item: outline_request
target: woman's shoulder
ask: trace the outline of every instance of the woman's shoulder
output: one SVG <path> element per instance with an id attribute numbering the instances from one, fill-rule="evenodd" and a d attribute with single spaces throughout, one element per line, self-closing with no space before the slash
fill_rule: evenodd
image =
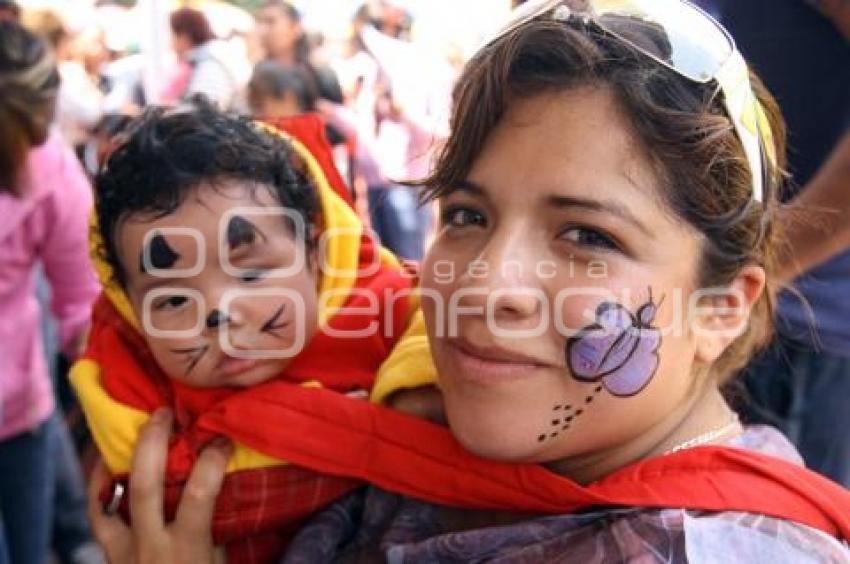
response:
<path id="1" fill-rule="evenodd" d="M 850 546 L 819 530 L 787 520 L 739 512 L 703 513 L 681 511 L 682 542 L 688 562 L 716 562 L 750 564 L 756 562 L 768 562 L 772 564 L 843 563 L 850 561 Z"/>
<path id="2" fill-rule="evenodd" d="M 726 445 L 751 451 L 781 459 L 802 466 L 804 465 L 802 457 L 790 441 L 776 428 L 766 425 L 747 425 L 743 433 L 727 442 Z"/>
<path id="3" fill-rule="evenodd" d="M 73 210 L 86 210 L 90 207 L 92 199 L 91 189 L 84 171 L 72 151 L 58 132 L 52 132 L 43 145 L 30 150 L 21 180 L 23 187 L 23 197 L 14 197 L 8 194 L 0 193 L 0 215 L 4 220 L 0 227 L 0 239 L 19 229 L 22 223 L 28 222 L 25 235 L 28 239 L 37 240 L 47 232 L 58 216 Z"/>

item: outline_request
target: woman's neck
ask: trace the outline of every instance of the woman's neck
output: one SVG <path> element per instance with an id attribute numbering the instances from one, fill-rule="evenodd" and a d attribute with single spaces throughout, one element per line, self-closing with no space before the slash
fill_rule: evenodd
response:
<path id="1" fill-rule="evenodd" d="M 735 414 L 723 398 L 715 380 L 711 379 L 666 418 L 629 442 L 601 451 L 560 460 L 547 464 L 550 469 L 579 483 L 586 484 L 600 479 L 629 464 L 666 453 L 692 441 L 696 444 L 709 444 L 721 442 L 739 434 L 742 430 Z"/>

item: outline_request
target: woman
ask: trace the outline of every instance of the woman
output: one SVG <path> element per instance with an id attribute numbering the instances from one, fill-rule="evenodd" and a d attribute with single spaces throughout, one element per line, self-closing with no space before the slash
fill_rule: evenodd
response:
<path id="1" fill-rule="evenodd" d="M 51 444 L 50 418 L 54 411 L 53 395 L 42 348 L 34 272 L 37 261 L 42 263 L 52 290 L 51 309 L 59 324 L 59 337 L 64 351 L 73 357 L 82 337 L 98 287 L 87 258 L 87 220 L 92 201 L 87 180 L 73 154 L 57 134 L 49 132 L 60 78 L 50 51 L 38 38 L 11 21 L 0 25 L 0 215 L 3 219 L 0 228 L 0 562 L 40 563 L 46 560 L 50 536 L 54 484 Z"/>
<path id="2" fill-rule="evenodd" d="M 334 465 L 407 497 L 375 488 L 356 494 L 316 517 L 293 541 L 286 558 L 293 562 L 368 559 L 413 562 L 489 560 L 542 562 L 697 561 L 847 561 L 850 530 L 850 494 L 798 467 L 799 457 L 783 437 L 767 427 L 742 428 L 720 391 L 729 378 L 769 336 L 776 229 L 772 224 L 783 144 L 781 119 L 768 94 L 755 82 L 758 107 L 734 70 L 735 52 L 715 23 L 685 2 L 652 2 L 654 13 L 604 11 L 603 2 L 534 2 L 469 62 L 456 88 L 451 136 L 424 190 L 440 202 L 442 228 L 422 267 L 423 308 L 448 423 L 457 442 L 480 457 L 514 464 L 476 463 L 433 432 L 388 412 L 375 413 L 359 430 L 371 429 L 370 458 L 349 455 L 351 435 L 339 426 L 335 452 L 331 440 L 314 448 L 335 453 Z M 148 507 L 139 511 L 137 555 L 163 559 L 182 553 L 213 558 L 205 521 L 227 454 L 220 447 L 206 450 L 195 470 L 196 493 L 170 528 L 164 528 L 156 500 L 143 501 L 157 490 L 169 417 L 165 413 L 148 430 L 136 460 L 146 479 L 131 496 Z M 381 472 L 380 464 L 404 464 L 404 452 L 417 461 L 395 482 Z M 449 505 L 526 509 L 552 516 L 452 509 Z M 505 488 L 536 500 L 512 504 L 494 501 Z M 101 518 L 100 533 L 128 534 L 115 523 Z M 321 456 L 301 453 L 299 460 L 330 468 Z M 381 419 L 393 423 L 392 445 Z M 710 50 L 685 40 L 714 41 Z M 489 501 L 463 496 L 473 491 Z M 356 424 L 346 411 L 336 415 Z M 780 498 L 790 504 L 764 504 Z"/>
<path id="3" fill-rule="evenodd" d="M 291 4 L 285 0 L 264 0 L 257 15 L 257 30 L 260 42 L 264 52 L 265 60 L 272 60 L 286 66 L 303 68 L 309 76 L 311 88 L 314 96 L 336 103 L 343 103 L 343 95 L 336 75 L 331 68 L 314 64 L 311 60 L 310 45 L 306 32 L 303 26 L 300 12 Z"/>
<path id="4" fill-rule="evenodd" d="M 182 67 L 168 86 L 164 95 L 166 101 L 187 100 L 197 94 L 201 94 L 224 110 L 230 109 L 235 102 L 238 91 L 237 79 L 227 64 L 222 44 L 218 42 L 205 15 L 200 11 L 189 8 L 181 8 L 171 13 L 170 22 L 172 37 L 172 47 Z"/>

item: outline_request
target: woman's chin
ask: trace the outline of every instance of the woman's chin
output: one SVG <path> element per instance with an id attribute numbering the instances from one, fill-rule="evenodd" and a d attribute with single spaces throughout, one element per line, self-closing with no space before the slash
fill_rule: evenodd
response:
<path id="1" fill-rule="evenodd" d="M 469 421 L 466 417 L 454 418 L 448 413 L 448 421 L 451 431 L 460 444 L 469 452 L 479 457 L 495 461 L 519 463 L 524 462 L 536 462 L 543 458 L 539 442 L 534 438 L 518 432 L 514 429 L 491 425 L 483 421 Z"/>

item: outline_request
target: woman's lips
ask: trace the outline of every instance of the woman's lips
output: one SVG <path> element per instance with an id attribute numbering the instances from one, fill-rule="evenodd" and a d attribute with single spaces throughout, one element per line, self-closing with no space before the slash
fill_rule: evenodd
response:
<path id="1" fill-rule="evenodd" d="M 452 360 L 458 371 L 453 377 L 485 384 L 516 380 L 536 376 L 541 369 L 551 368 L 548 364 L 522 354 L 496 347 L 482 347 L 476 346 L 462 339 L 453 339 L 447 342 L 447 348 Z"/>

